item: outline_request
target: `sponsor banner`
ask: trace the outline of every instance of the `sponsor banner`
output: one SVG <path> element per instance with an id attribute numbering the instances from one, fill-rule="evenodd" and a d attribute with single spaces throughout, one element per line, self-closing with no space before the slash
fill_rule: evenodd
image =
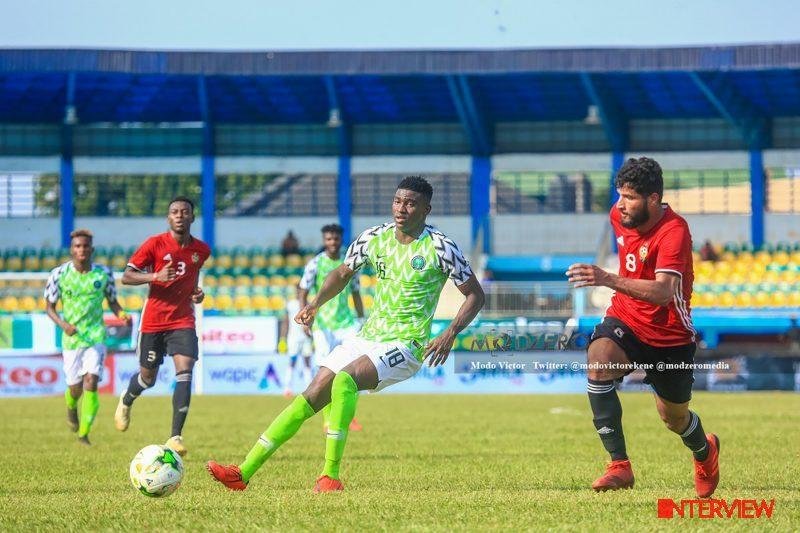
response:
<path id="1" fill-rule="evenodd" d="M 115 354 L 112 367 L 113 375 L 113 394 L 119 394 L 126 389 L 132 376 L 137 375 L 139 371 L 139 362 L 138 357 L 134 354 Z M 170 358 L 166 357 L 164 362 L 159 369 L 155 385 L 142 393 L 147 396 L 172 394 L 175 383 L 175 375 L 174 366 Z"/>
<path id="2" fill-rule="evenodd" d="M 63 394 L 65 387 L 62 366 L 62 359 L 58 357 L 7 357 L 0 360 L 0 397 L 25 396 L 37 396 Z"/>
<path id="3" fill-rule="evenodd" d="M 208 394 L 279 394 L 283 392 L 286 369 L 289 363 L 289 357 L 284 356 L 232 355 L 225 356 L 205 356 L 202 362 L 203 384 L 203 393 Z M 300 392 L 299 371 L 297 376 L 295 392 Z"/>
<path id="4" fill-rule="evenodd" d="M 278 336 L 278 320 L 274 317 L 245 317 L 207 316 L 203 318 L 202 326 L 203 354 L 262 354 L 273 353 L 277 352 Z"/>

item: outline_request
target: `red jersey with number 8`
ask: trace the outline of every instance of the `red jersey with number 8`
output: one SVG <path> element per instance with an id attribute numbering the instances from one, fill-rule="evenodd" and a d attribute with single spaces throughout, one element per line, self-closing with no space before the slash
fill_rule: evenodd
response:
<path id="1" fill-rule="evenodd" d="M 172 236 L 170 231 L 147 239 L 133 255 L 127 265 L 141 272 L 158 272 L 171 260 L 176 276 L 174 280 L 164 283 L 155 281 L 151 282 L 148 296 L 142 311 L 140 322 L 140 330 L 144 333 L 153 333 L 195 327 L 195 317 L 191 296 L 198 283 L 200 269 L 210 254 L 210 248 L 202 241 L 193 237 L 187 246 L 182 247 Z"/>
<path id="2" fill-rule="evenodd" d="M 680 277 L 680 284 L 668 306 L 660 306 L 617 292 L 613 295 L 611 304 L 605 315 L 617 318 L 629 326 L 641 342 L 656 347 L 665 347 L 685 345 L 694 341 L 695 331 L 691 321 L 690 308 L 693 280 L 692 242 L 687 222 L 665 204 L 663 218 L 646 233 L 641 234 L 635 229 L 627 228 L 622 225 L 620 212 L 615 206 L 610 213 L 610 220 L 616 237 L 620 265 L 619 276 L 631 279 L 655 280 L 657 272 L 665 272 Z"/>

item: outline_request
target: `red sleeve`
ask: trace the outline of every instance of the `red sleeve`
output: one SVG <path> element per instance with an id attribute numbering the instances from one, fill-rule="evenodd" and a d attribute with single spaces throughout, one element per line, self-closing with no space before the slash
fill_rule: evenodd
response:
<path id="1" fill-rule="evenodd" d="M 140 271 L 151 271 L 154 266 L 154 262 L 155 238 L 149 238 L 140 246 L 129 260 L 128 265 Z"/>
<path id="2" fill-rule="evenodd" d="M 659 245 L 658 251 L 656 259 L 655 272 L 664 271 L 677 273 L 683 275 L 688 268 L 687 261 L 691 259 L 691 244 L 690 235 L 688 229 L 682 225 L 678 225 L 665 233 Z"/>

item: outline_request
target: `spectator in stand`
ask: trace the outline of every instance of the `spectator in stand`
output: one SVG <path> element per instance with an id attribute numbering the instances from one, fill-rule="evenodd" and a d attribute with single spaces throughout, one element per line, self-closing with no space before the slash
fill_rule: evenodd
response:
<path id="1" fill-rule="evenodd" d="M 293 254 L 299 254 L 300 252 L 299 243 L 297 239 L 292 230 L 289 230 L 287 234 L 284 238 L 281 245 L 281 253 L 284 257 Z"/>
<path id="2" fill-rule="evenodd" d="M 706 240 L 700 250 L 700 254 L 701 260 L 706 261 L 711 261 L 715 262 L 720 259 L 718 254 L 714 248 L 710 240 Z"/>

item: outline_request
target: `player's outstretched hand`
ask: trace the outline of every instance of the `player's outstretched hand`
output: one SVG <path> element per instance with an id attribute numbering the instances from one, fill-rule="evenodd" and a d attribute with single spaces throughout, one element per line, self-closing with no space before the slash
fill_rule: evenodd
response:
<path id="1" fill-rule="evenodd" d="M 65 327 L 63 329 L 67 336 L 73 336 L 77 333 L 77 329 L 74 325 L 67 323 L 65 323 Z"/>
<path id="2" fill-rule="evenodd" d="M 309 304 L 300 310 L 294 318 L 294 321 L 299 324 L 310 328 L 313 323 L 317 310 L 313 305 Z"/>
<path id="3" fill-rule="evenodd" d="M 575 288 L 595 286 L 604 286 L 609 274 L 596 265 L 577 263 L 570 266 L 566 272 L 569 281 Z"/>
<path id="4" fill-rule="evenodd" d="M 196 287 L 193 292 L 191 296 L 191 299 L 194 304 L 199 304 L 203 302 L 205 296 L 204 292 L 201 287 Z"/>
<path id="5" fill-rule="evenodd" d="M 166 263 L 162 269 L 155 274 L 155 280 L 161 282 L 166 282 L 174 280 L 176 277 L 176 273 L 175 269 L 172 265 L 172 259 L 167 263 Z"/>
<path id="6" fill-rule="evenodd" d="M 441 334 L 428 343 L 425 349 L 423 360 L 427 358 L 429 367 L 434 367 L 444 364 L 449 355 L 455 340 L 455 334 L 449 328 L 444 330 Z"/>

